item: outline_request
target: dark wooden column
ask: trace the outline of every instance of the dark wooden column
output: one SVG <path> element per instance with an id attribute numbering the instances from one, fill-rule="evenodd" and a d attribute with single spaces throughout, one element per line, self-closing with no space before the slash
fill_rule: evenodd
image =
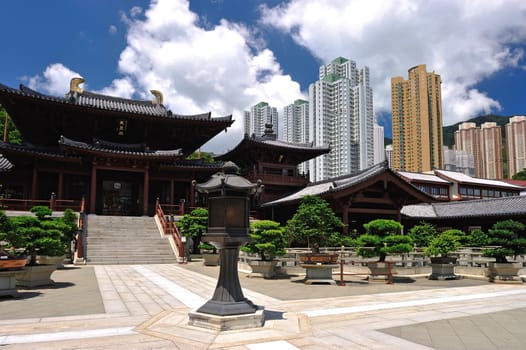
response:
<path id="1" fill-rule="evenodd" d="M 61 167 L 59 169 L 58 179 L 57 190 L 57 199 L 63 199 L 63 185 L 64 169 L 65 168 Z"/>
<path id="2" fill-rule="evenodd" d="M 96 186 L 97 182 L 96 175 L 96 169 L 97 171 L 96 163 L 93 163 L 92 166 L 91 176 L 90 195 L 90 200 L 89 213 L 95 213 L 96 201 Z"/>
<path id="3" fill-rule="evenodd" d="M 349 210 L 348 206 L 344 205 L 343 207 L 342 205 L 342 220 L 344 224 L 343 230 L 343 234 L 347 235 L 349 232 Z"/>
<path id="4" fill-rule="evenodd" d="M 31 191 L 31 198 L 32 200 L 36 200 L 37 199 L 38 187 L 37 189 L 38 179 L 38 173 L 36 163 L 33 168 L 32 178 Z"/>
<path id="5" fill-rule="evenodd" d="M 143 215 L 147 215 L 148 213 L 149 183 L 149 166 L 145 166 L 144 176 L 143 195 Z"/>
<path id="6" fill-rule="evenodd" d="M 174 205 L 174 191 L 175 187 L 173 178 L 171 179 L 170 180 L 170 186 L 169 203 L 170 205 Z"/>

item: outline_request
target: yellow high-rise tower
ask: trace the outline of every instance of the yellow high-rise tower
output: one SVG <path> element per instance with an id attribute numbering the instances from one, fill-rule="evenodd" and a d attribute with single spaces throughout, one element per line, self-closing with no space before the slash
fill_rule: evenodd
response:
<path id="1" fill-rule="evenodd" d="M 392 77 L 391 82 L 392 108 L 393 169 L 415 172 L 423 172 L 435 169 L 443 169 L 443 142 L 442 119 L 441 90 L 441 80 L 440 75 L 426 72 L 426 65 L 422 64 L 408 70 L 408 81 L 400 77 Z"/>

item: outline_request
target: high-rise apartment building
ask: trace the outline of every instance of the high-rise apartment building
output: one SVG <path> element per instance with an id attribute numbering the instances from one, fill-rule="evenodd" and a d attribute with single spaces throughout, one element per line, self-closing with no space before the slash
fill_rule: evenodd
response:
<path id="1" fill-rule="evenodd" d="M 457 151 L 463 151 L 473 156 L 474 176 L 478 178 L 493 179 L 501 179 L 503 175 L 502 146 L 502 136 L 501 129 L 495 122 L 489 122 L 482 124 L 480 128 L 474 123 L 470 122 L 466 122 L 459 125 L 459 129 L 455 133 L 455 144 L 454 149 Z"/>
<path id="2" fill-rule="evenodd" d="M 374 134 L 373 138 L 374 156 L 374 164 L 377 164 L 381 162 L 385 161 L 386 158 L 384 144 L 384 128 L 375 122 L 373 126 Z"/>
<path id="3" fill-rule="evenodd" d="M 482 178 L 483 171 L 482 168 L 481 152 L 480 141 L 480 128 L 476 127 L 476 123 L 470 122 L 465 122 L 460 124 L 458 129 L 454 135 L 455 141 L 454 150 L 458 151 L 462 151 L 472 155 L 473 157 L 474 176 L 478 178 Z"/>
<path id="4" fill-rule="evenodd" d="M 309 140 L 313 142 L 315 146 L 330 145 L 331 149 L 330 153 L 312 160 L 309 164 L 311 181 L 318 181 L 351 173 L 364 169 L 373 165 L 374 160 L 373 137 L 373 126 L 374 122 L 372 92 L 369 80 L 369 68 L 358 69 L 354 61 L 340 57 L 319 68 L 319 80 L 309 85 Z"/>
<path id="5" fill-rule="evenodd" d="M 426 71 L 426 65 L 422 64 L 411 68 L 408 72 L 408 81 L 401 77 L 393 77 L 391 81 L 392 111 L 393 164 L 393 169 L 415 172 L 423 172 L 435 169 L 442 169 L 444 164 L 443 155 L 442 111 L 441 96 L 441 80 L 440 75 Z"/>
<path id="6" fill-rule="evenodd" d="M 512 176 L 526 168 L 526 116 L 514 116 L 510 118 L 505 130 L 506 138 L 506 145 L 508 160 L 508 178 L 512 178 Z"/>
<path id="7" fill-rule="evenodd" d="M 298 99 L 292 104 L 285 106 L 283 110 L 283 135 L 282 139 L 287 142 L 303 143 L 308 142 L 309 136 L 308 132 L 309 110 L 309 102 L 304 100 Z"/>
<path id="8" fill-rule="evenodd" d="M 251 107 L 250 111 L 244 111 L 244 133 L 250 136 L 254 134 L 259 137 L 265 133 L 265 124 L 272 124 L 273 128 L 277 135 L 279 130 L 278 119 L 278 112 L 276 107 L 272 107 L 266 102 L 261 102 Z"/>
<path id="9" fill-rule="evenodd" d="M 482 164 L 482 178 L 491 179 L 503 179 L 502 143 L 502 136 L 501 127 L 494 122 L 486 122 L 481 125 L 481 132 L 480 141 Z"/>

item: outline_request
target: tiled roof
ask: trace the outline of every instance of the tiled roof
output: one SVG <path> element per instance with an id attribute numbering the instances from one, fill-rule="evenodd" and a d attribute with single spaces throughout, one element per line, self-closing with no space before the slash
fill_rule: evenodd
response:
<path id="1" fill-rule="evenodd" d="M 30 97 L 37 99 L 78 106 L 87 107 L 110 111 L 150 116 L 180 119 L 195 120 L 203 120 L 221 122 L 231 122 L 232 115 L 219 118 L 211 118 L 211 112 L 193 115 L 182 115 L 174 114 L 163 105 L 159 104 L 155 104 L 151 101 L 145 100 L 134 100 L 104 95 L 86 91 L 81 93 L 77 92 L 68 92 L 65 97 L 61 97 L 46 95 L 25 86 L 21 84 L 19 89 L 13 89 L 0 83 L 0 92 L 5 92 L 11 94 Z"/>
<path id="2" fill-rule="evenodd" d="M 0 141 L 0 149 L 4 150 L 4 153 L 30 154 L 37 157 L 51 159 L 57 158 L 61 158 L 71 160 L 75 162 L 80 162 L 82 158 L 75 156 L 67 155 L 61 150 L 56 148 L 36 147 L 32 145 L 28 144 L 18 145 L 11 144 Z"/>
<path id="3" fill-rule="evenodd" d="M 89 144 L 82 142 L 72 140 L 62 136 L 58 143 L 65 148 L 71 150 L 83 150 L 93 152 L 100 152 L 123 156 L 143 157 L 154 158 L 178 158 L 182 154 L 180 149 L 174 150 L 159 150 L 151 151 L 144 145 L 131 144 L 131 145 L 115 143 L 97 140 L 94 144 Z"/>
<path id="4" fill-rule="evenodd" d="M 440 203 L 409 205 L 403 207 L 401 213 L 407 217 L 419 219 L 446 218 L 478 217 L 483 216 L 526 215 L 526 196 L 511 196 L 499 198 Z"/>
<path id="5" fill-rule="evenodd" d="M 493 187 L 506 188 L 518 190 L 522 189 L 521 187 L 510 184 L 503 181 L 486 179 L 476 178 L 467 175 L 459 172 L 448 171 L 444 170 L 434 170 L 435 174 L 441 177 L 445 177 L 459 183 L 476 185 L 493 186 Z"/>
<path id="6" fill-rule="evenodd" d="M 337 192 L 364 182 L 373 177 L 387 171 L 391 172 L 394 176 L 399 177 L 409 186 L 414 187 L 390 169 L 387 162 L 382 162 L 356 173 L 335 178 L 311 184 L 304 188 L 288 196 L 264 204 L 261 206 L 271 206 L 298 201 L 305 196 L 310 195 L 321 195 L 332 192 Z M 422 193 L 427 196 L 428 195 L 422 192 L 415 187 L 415 190 Z"/>
<path id="7" fill-rule="evenodd" d="M 413 180 L 420 181 L 433 182 L 438 183 L 449 184 L 450 182 L 435 175 L 422 173 L 418 173 L 402 171 L 397 171 L 398 174 L 410 181 L 415 181 Z"/>
<path id="8" fill-rule="evenodd" d="M 329 152 L 331 148 L 327 145 L 319 146 L 314 146 L 313 142 L 307 143 L 302 143 L 288 142 L 271 138 L 267 138 L 263 136 L 264 137 L 251 137 L 247 139 L 253 142 L 262 143 L 273 146 L 279 148 L 295 149 L 304 150 L 315 151 L 317 150 Z"/>

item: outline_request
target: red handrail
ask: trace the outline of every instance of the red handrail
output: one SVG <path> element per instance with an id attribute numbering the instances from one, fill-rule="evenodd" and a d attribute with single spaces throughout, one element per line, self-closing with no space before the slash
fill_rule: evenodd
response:
<path id="1" fill-rule="evenodd" d="M 78 224 L 79 232 L 77 236 L 76 257 L 76 258 L 85 260 L 84 243 L 84 239 L 86 235 L 85 218 L 85 198 L 83 197 L 81 201 L 79 213 Z"/>
<path id="2" fill-rule="evenodd" d="M 185 261 L 185 248 L 179 231 L 173 220 L 167 220 L 168 216 L 165 216 L 163 209 L 160 204 L 158 199 L 156 202 L 155 211 L 157 217 L 159 221 L 164 234 L 167 235 L 171 235 L 173 238 L 178 252 L 179 258 L 179 262 L 182 263 Z"/>

